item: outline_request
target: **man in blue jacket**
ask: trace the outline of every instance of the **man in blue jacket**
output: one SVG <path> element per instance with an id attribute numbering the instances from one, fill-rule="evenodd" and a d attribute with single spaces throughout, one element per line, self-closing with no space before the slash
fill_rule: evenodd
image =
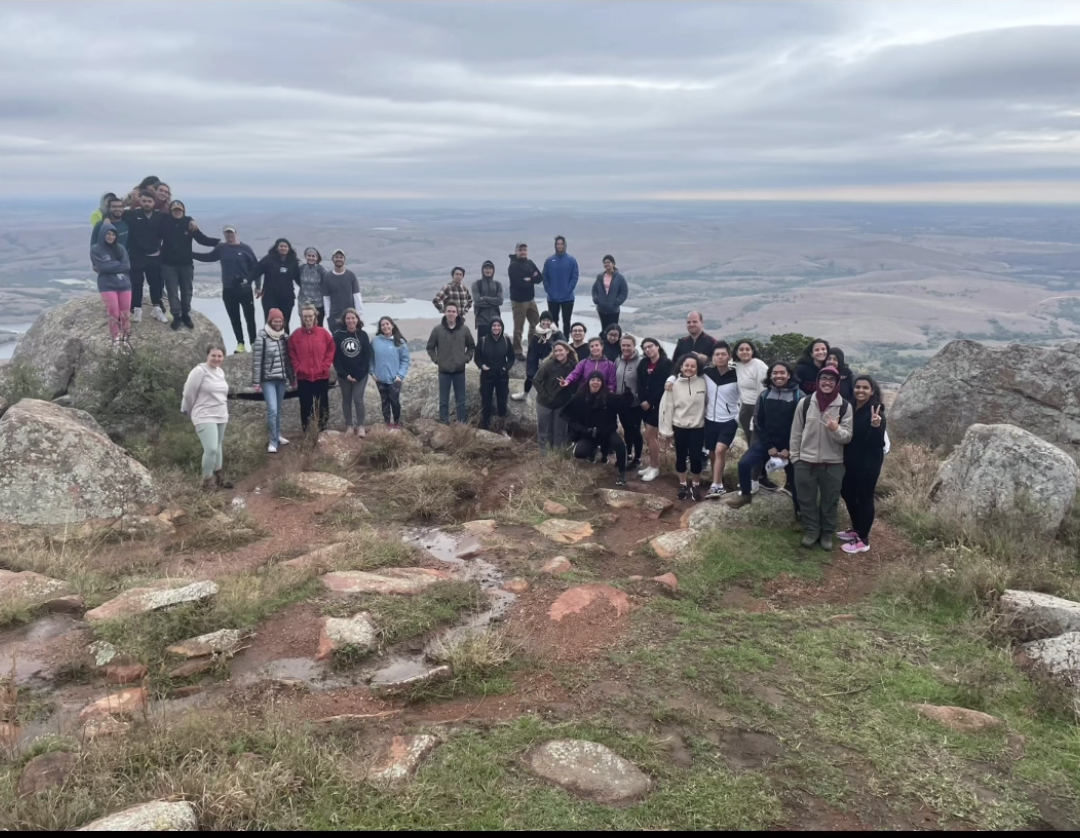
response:
<path id="1" fill-rule="evenodd" d="M 575 258 L 566 253 L 566 239 L 560 235 L 555 238 L 555 254 L 546 259 L 543 270 L 543 284 L 545 289 L 548 309 L 554 316 L 557 323 L 561 309 L 563 321 L 563 333 L 569 335 L 575 299 L 575 291 L 579 276 L 579 267 Z"/>

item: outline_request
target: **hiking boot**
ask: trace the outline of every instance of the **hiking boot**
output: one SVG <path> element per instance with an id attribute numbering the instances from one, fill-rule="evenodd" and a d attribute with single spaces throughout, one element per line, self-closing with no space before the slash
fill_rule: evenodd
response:
<path id="1" fill-rule="evenodd" d="M 142 320 L 142 307 L 132 309 L 130 318 L 132 323 L 140 323 Z"/>
<path id="2" fill-rule="evenodd" d="M 701 498 L 701 488 L 699 484 L 692 484 L 690 488 L 689 496 L 691 501 L 698 502 Z"/>
<path id="3" fill-rule="evenodd" d="M 833 541 L 831 535 L 822 535 L 819 542 L 822 549 L 828 552 L 833 549 Z"/>
<path id="4" fill-rule="evenodd" d="M 818 537 L 810 535 L 805 535 L 802 539 L 800 543 L 802 548 L 810 549 L 814 547 L 818 542 Z"/>
<path id="5" fill-rule="evenodd" d="M 848 543 L 858 541 L 859 537 L 858 533 L 852 530 L 836 533 L 836 538 L 842 542 Z"/>
<path id="6" fill-rule="evenodd" d="M 225 480 L 221 471 L 214 472 L 214 481 L 217 487 L 223 489 L 231 489 L 235 486 L 232 482 Z"/>
<path id="7" fill-rule="evenodd" d="M 172 322 L 170 327 L 172 331 L 178 331 L 183 325 L 182 321 L 178 318 L 174 318 Z"/>
<path id="8" fill-rule="evenodd" d="M 705 496 L 705 499 L 709 500 L 721 498 L 726 492 L 725 488 L 723 486 L 716 484 L 712 484 Z"/>
<path id="9" fill-rule="evenodd" d="M 523 392 L 515 393 L 510 396 L 510 400 L 517 402 L 524 401 L 527 397 L 527 393 Z"/>
<path id="10" fill-rule="evenodd" d="M 870 548 L 869 545 L 858 539 L 853 542 L 844 544 L 840 547 L 845 553 L 854 554 L 869 552 Z"/>
<path id="11" fill-rule="evenodd" d="M 728 499 L 725 502 L 729 507 L 739 509 L 752 503 L 752 496 L 746 495 L 740 493 Z"/>
<path id="12" fill-rule="evenodd" d="M 168 318 L 163 309 L 159 306 L 154 306 L 151 313 L 152 319 L 158 322 L 165 323 L 169 322 Z"/>
<path id="13" fill-rule="evenodd" d="M 615 485 L 618 486 L 625 486 L 627 482 L 625 472 L 620 472 L 616 480 Z"/>
<path id="14" fill-rule="evenodd" d="M 183 325 L 190 330 L 194 330 L 195 326 L 189 314 L 183 314 L 181 320 Z"/>
<path id="15" fill-rule="evenodd" d="M 680 484 L 677 496 L 679 500 L 686 500 L 689 493 L 689 489 L 687 484 Z"/>
<path id="16" fill-rule="evenodd" d="M 781 488 L 771 481 L 767 476 L 763 475 L 758 482 L 759 487 L 763 490 L 771 492 L 777 491 Z"/>

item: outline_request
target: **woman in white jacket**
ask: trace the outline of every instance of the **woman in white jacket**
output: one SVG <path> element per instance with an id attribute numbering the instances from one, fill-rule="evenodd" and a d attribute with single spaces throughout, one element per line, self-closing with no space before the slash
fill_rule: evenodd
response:
<path id="1" fill-rule="evenodd" d="M 736 344 L 733 365 L 738 377 L 741 403 L 739 417 L 739 424 L 743 432 L 748 447 L 753 444 L 754 436 L 753 420 L 758 397 L 768 388 L 769 366 L 759 358 L 756 346 L 752 341 L 744 339 Z M 757 490 L 758 485 L 770 490 L 777 488 L 759 467 L 753 475 L 753 491 Z"/>
<path id="2" fill-rule="evenodd" d="M 202 467 L 203 489 L 210 490 L 217 488 L 231 488 L 232 484 L 226 482 L 222 476 L 223 458 L 223 441 L 228 419 L 227 401 L 229 387 L 222 365 L 226 355 L 223 346 L 212 344 L 207 349 L 207 362 L 195 367 L 188 376 L 183 392 L 181 412 L 191 419 L 203 448 Z"/>
<path id="3" fill-rule="evenodd" d="M 674 437 L 676 453 L 676 471 L 679 477 L 678 499 L 685 500 L 688 496 L 693 502 L 701 499 L 700 481 L 702 468 L 702 453 L 707 397 L 707 384 L 700 374 L 700 361 L 694 354 L 688 354 L 678 364 L 680 374 L 670 390 L 665 392 L 660 403 L 659 433 L 666 438 Z M 688 458 L 692 484 L 687 479 L 686 475 Z"/>

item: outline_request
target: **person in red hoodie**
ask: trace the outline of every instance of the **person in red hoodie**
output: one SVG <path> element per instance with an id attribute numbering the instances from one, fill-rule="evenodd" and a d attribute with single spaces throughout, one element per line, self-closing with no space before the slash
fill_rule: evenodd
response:
<path id="1" fill-rule="evenodd" d="M 317 312 L 313 305 L 304 305 L 301 310 L 301 329 L 291 335 L 288 342 L 288 351 L 296 377 L 303 430 L 307 432 L 315 400 L 318 399 L 318 426 L 320 431 L 325 430 L 329 417 L 329 376 L 335 355 L 335 343 L 330 333 L 317 325 Z"/>

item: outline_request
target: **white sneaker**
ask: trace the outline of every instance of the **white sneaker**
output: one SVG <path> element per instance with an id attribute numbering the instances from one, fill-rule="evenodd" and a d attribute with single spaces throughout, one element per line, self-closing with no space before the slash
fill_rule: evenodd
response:
<path id="1" fill-rule="evenodd" d="M 366 430 L 364 426 L 358 426 L 355 432 L 357 437 L 362 438 L 366 438 Z"/>
<path id="2" fill-rule="evenodd" d="M 280 446 L 284 446 L 289 444 L 289 440 L 283 437 L 279 437 L 279 444 Z"/>
<path id="3" fill-rule="evenodd" d="M 511 400 L 519 402 L 526 400 L 527 395 L 524 391 L 520 393 L 515 393 L 510 396 Z"/>
<path id="4" fill-rule="evenodd" d="M 273 444 L 269 444 L 267 450 L 268 453 L 274 454 L 278 453 L 278 449 Z"/>
<path id="5" fill-rule="evenodd" d="M 169 323 L 168 318 L 160 307 L 155 306 L 152 311 L 151 315 L 153 319 L 159 322 L 164 323 Z"/>
<path id="6" fill-rule="evenodd" d="M 138 307 L 133 309 L 131 313 L 131 322 L 136 323 L 140 323 L 142 320 L 142 308 Z"/>
<path id="7" fill-rule="evenodd" d="M 659 476 L 660 472 L 659 468 L 650 468 L 641 473 L 640 474 L 640 479 L 644 482 L 650 482 L 654 480 Z"/>
<path id="8" fill-rule="evenodd" d="M 751 495 L 755 494 L 759 491 L 760 487 L 760 482 L 752 479 L 751 488 Z"/>

